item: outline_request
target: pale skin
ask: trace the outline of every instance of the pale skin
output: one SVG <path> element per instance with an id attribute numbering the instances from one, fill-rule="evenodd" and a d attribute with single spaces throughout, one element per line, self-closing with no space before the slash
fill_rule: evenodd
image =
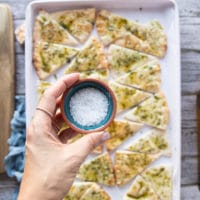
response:
<path id="1" fill-rule="evenodd" d="M 57 110 L 57 105 L 61 96 L 64 91 L 79 79 L 79 74 L 76 73 L 68 75 L 61 79 L 53 86 L 46 90 L 37 107 L 43 108 L 54 115 L 53 119 L 43 111 L 37 109 L 28 130 L 26 143 L 25 164 L 24 173 L 19 193 L 18 200 L 25 200 L 29 199 L 40 200 L 62 200 L 69 190 L 73 182 L 77 172 L 80 166 L 90 152 L 96 147 L 110 137 L 107 132 L 97 132 L 86 135 L 77 141 L 71 144 L 66 143 L 69 139 L 77 134 L 72 129 L 68 129 L 60 134 L 58 137 L 57 133 L 57 128 L 54 126 L 60 127 L 63 122 L 60 114 L 55 114 Z"/>

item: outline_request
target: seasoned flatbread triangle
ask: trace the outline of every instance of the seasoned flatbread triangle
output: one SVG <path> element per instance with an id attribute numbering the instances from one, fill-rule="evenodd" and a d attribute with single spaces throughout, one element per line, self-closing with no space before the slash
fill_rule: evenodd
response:
<path id="1" fill-rule="evenodd" d="M 150 62 L 157 63 L 158 63 L 158 61 L 155 57 L 129 49 L 115 45 L 111 45 L 108 50 L 108 59 L 110 71 L 113 78 L 118 78 L 118 77 L 126 74 Z"/>
<path id="2" fill-rule="evenodd" d="M 78 72 L 94 70 L 98 69 L 107 68 L 108 63 L 107 62 L 107 61 L 103 47 L 100 42 L 96 38 L 92 38 L 86 45 L 79 53 L 76 57 L 68 67 L 65 72 L 66 74 L 74 72 Z"/>
<path id="3" fill-rule="evenodd" d="M 151 96 L 150 94 L 136 89 L 131 87 L 119 84 L 113 81 L 112 80 L 109 84 L 111 88 L 115 95 L 117 102 L 117 111 L 118 113 L 129 108 L 134 106 L 138 104 L 147 98 Z"/>
<path id="4" fill-rule="evenodd" d="M 136 178 L 131 185 L 129 189 L 124 198 L 124 200 L 160 200 L 155 192 L 145 180 L 144 180 L 140 175 L 136 177 Z"/>
<path id="5" fill-rule="evenodd" d="M 111 197 L 107 194 L 105 190 L 104 190 L 98 185 L 94 183 L 83 195 L 80 199 L 81 200 L 111 200 Z"/>
<path id="6" fill-rule="evenodd" d="M 136 140 L 129 146 L 127 150 L 133 151 L 135 152 L 151 154 L 158 154 L 162 155 L 169 156 L 171 155 L 170 150 L 170 148 L 166 133 L 166 132 L 161 130 L 155 129 L 153 129 L 151 130 L 143 135 L 143 136 Z"/>
<path id="7" fill-rule="evenodd" d="M 98 15 L 96 23 L 97 30 L 101 40 L 105 46 L 109 45 L 111 43 L 115 43 L 122 46 L 133 49 L 160 57 L 162 57 L 166 54 L 167 44 L 167 38 L 165 33 L 161 25 L 158 21 L 154 20 L 147 24 L 142 24 L 137 22 L 133 22 L 125 18 L 115 14 L 106 10 L 101 10 Z"/>
<path id="8" fill-rule="evenodd" d="M 167 37 L 161 25 L 158 21 L 154 20 L 147 24 L 142 24 L 135 22 L 130 22 L 129 27 L 131 31 L 132 32 L 128 34 L 115 41 L 114 43 L 121 46 L 150 54 L 161 58 L 165 56 L 167 48 Z"/>
<path id="9" fill-rule="evenodd" d="M 147 181 L 148 181 L 152 188 L 156 192 L 160 199 L 165 200 L 171 200 L 172 192 L 172 166 L 170 165 L 159 165 L 161 166 L 157 166 L 149 168 L 142 173 L 141 176 Z"/>
<path id="10" fill-rule="evenodd" d="M 126 151 L 117 151 L 115 155 L 115 161 L 114 168 L 116 180 L 116 184 L 120 186 L 121 186 L 127 183 L 137 175 L 141 173 L 146 167 L 154 161 L 159 158 L 159 155 L 153 154 L 143 154 L 134 152 Z"/>
<path id="11" fill-rule="evenodd" d="M 91 181 L 106 185 L 110 186 L 114 186 L 115 185 L 115 181 L 112 163 L 112 161 L 108 153 L 103 153 L 105 154 L 100 155 L 88 162 L 82 164 L 79 170 L 79 172 L 77 176 L 80 179 L 86 181 Z"/>
<path id="12" fill-rule="evenodd" d="M 33 37 L 34 42 L 42 41 L 50 43 L 54 43 L 67 45 L 71 45 L 73 46 L 78 44 L 78 43 L 68 32 L 68 31 L 63 28 L 54 20 L 51 17 L 47 12 L 42 10 L 43 11 L 39 11 L 39 13 L 35 20 L 34 28 L 34 32 Z"/>
<path id="13" fill-rule="evenodd" d="M 34 66 L 39 77 L 42 80 L 48 77 L 55 71 L 60 68 L 64 65 L 68 63 L 78 52 L 78 50 L 77 49 L 62 45 L 50 43 L 42 42 L 38 42 L 34 44 L 33 62 Z"/>
<path id="14" fill-rule="evenodd" d="M 120 145 L 127 139 L 131 136 L 135 134 L 138 130 L 142 128 L 143 124 L 137 123 L 127 122 L 129 121 L 123 120 L 117 120 L 115 119 L 106 130 L 107 131 L 110 133 L 111 138 L 105 142 L 106 147 L 108 151 L 111 151 L 118 147 Z"/>
<path id="15" fill-rule="evenodd" d="M 92 187 L 94 183 L 88 182 L 79 182 L 81 183 L 77 182 L 79 183 L 74 183 L 70 189 L 68 193 L 63 200 L 79 200 L 88 189 Z"/>
<path id="16" fill-rule="evenodd" d="M 137 122 L 144 123 L 150 126 L 160 129 L 166 130 L 167 127 L 169 122 L 169 111 L 166 98 L 162 92 L 160 92 L 153 95 L 149 98 L 136 107 L 131 110 L 126 114 L 125 113 L 125 118 L 129 120 Z"/>
<path id="17" fill-rule="evenodd" d="M 127 85 L 135 87 L 146 91 L 155 93 L 159 91 L 160 90 L 161 78 L 161 72 L 160 65 L 157 63 L 149 63 L 137 68 L 129 73 L 122 76 L 117 79 L 116 82 Z"/>
<path id="18" fill-rule="evenodd" d="M 89 71 L 86 71 L 80 72 L 80 78 L 93 78 L 106 82 L 108 82 L 109 76 L 109 70 L 107 68 L 103 68 L 101 69 L 97 69 Z"/>
<path id="19" fill-rule="evenodd" d="M 46 81 L 41 81 L 38 86 L 37 88 L 38 100 L 40 100 L 42 96 L 48 87 L 49 88 L 52 84 L 50 82 Z"/>
<path id="20" fill-rule="evenodd" d="M 88 38 L 93 29 L 95 21 L 95 10 L 94 8 L 90 8 L 88 9 L 70 10 L 63 11 L 54 13 L 51 14 L 52 18 L 53 18 L 58 21 L 58 22 L 62 27 L 66 29 L 76 38 L 82 43 L 84 43 Z"/>

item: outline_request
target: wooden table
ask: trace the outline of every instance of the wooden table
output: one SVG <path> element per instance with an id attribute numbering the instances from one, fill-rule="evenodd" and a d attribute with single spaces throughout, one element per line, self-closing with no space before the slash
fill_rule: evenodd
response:
<path id="1" fill-rule="evenodd" d="M 198 152 L 198 142 L 196 108 L 196 99 L 198 91 L 200 91 L 200 0 L 177 0 L 180 10 L 181 44 L 181 61 L 182 69 L 181 73 L 182 77 L 182 165 L 181 188 L 181 200 L 200 200 L 200 192 L 198 188 L 199 181 L 198 178 L 198 158 L 200 161 L 200 156 Z M 24 67 L 24 49 L 15 41 L 16 55 L 16 94 L 25 94 Z M 24 21 L 25 13 L 25 9 L 30 0 L 3 0 L 3 2 L 10 4 L 14 15 L 14 22 L 15 26 L 20 25 Z M 16 184 L 14 180 L 8 179 L 4 173 L 0 177 L 0 200 L 11 200 L 11 193 L 14 189 Z"/>

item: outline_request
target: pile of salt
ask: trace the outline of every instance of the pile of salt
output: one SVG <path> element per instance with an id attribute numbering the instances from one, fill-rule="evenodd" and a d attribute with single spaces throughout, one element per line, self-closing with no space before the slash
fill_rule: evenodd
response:
<path id="1" fill-rule="evenodd" d="M 81 89 L 72 96 L 70 100 L 70 111 L 71 115 L 76 122 L 81 125 L 85 126 L 89 126 L 99 124 L 106 117 L 108 110 L 108 100 L 106 96 L 100 91 L 97 89 L 90 87 L 82 89 Z"/>

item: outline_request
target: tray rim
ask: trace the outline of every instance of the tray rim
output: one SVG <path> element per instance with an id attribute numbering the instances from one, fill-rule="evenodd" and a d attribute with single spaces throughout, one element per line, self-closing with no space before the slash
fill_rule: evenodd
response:
<path id="1" fill-rule="evenodd" d="M 178 162 L 177 160 L 178 165 L 176 168 L 178 171 L 175 172 L 177 177 L 177 186 L 178 191 L 176 191 L 176 197 L 178 197 L 179 198 L 175 200 L 180 200 L 181 182 L 181 128 L 181 62 L 180 41 L 180 31 L 179 12 L 178 5 L 176 0 L 154 0 L 153 5 L 157 2 L 161 3 L 171 3 L 174 7 L 175 19 L 174 17 L 176 28 L 175 27 L 175 32 L 174 34 L 176 38 L 176 51 L 177 65 L 179 73 L 177 75 L 178 85 L 179 91 L 176 97 L 176 98 L 179 103 L 179 107 L 178 112 L 176 117 L 179 123 L 177 128 L 178 130 L 177 139 L 179 140 L 179 144 L 177 148 L 177 155 Z M 37 1 L 30 2 L 27 7 L 26 10 L 26 18 L 25 22 L 26 26 L 27 27 L 26 32 L 30 32 L 30 26 L 28 25 L 32 24 L 31 20 L 32 16 L 31 16 L 33 9 L 34 5 L 42 5 L 47 3 L 51 4 L 58 3 L 68 3 L 72 2 L 74 3 L 99 2 L 122 2 L 127 1 L 125 2 L 131 1 L 129 0 L 84 0 L 86 1 L 80 0 L 57 0 L 59 1 L 53 0 L 35 0 Z M 30 83 L 28 77 L 29 77 L 28 72 L 30 68 L 30 61 L 32 64 L 32 56 L 30 60 L 30 51 L 32 48 L 32 37 L 30 41 L 29 34 L 25 34 L 25 44 L 26 42 L 25 49 L 25 86 L 26 108 L 26 113 L 27 113 L 29 113 L 30 109 L 28 105 L 29 99 L 28 92 L 29 94 L 29 87 Z M 26 114 L 26 120 L 29 119 L 28 120 L 27 125 L 30 123 L 30 115 L 28 119 L 27 115 L 29 114 Z M 149 2 L 148 0 L 140 0 L 141 4 L 146 2 L 150 3 Z M 137 0 L 131 0 L 132 1 L 138 2 L 137 1 Z M 26 130 L 28 127 L 28 125 L 27 127 L 26 125 Z"/>

